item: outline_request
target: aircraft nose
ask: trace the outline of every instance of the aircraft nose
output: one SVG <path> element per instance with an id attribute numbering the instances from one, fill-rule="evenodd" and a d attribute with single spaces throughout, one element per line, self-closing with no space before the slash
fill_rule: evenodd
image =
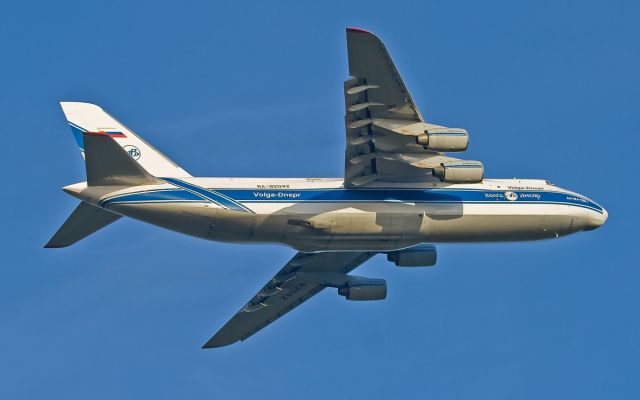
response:
<path id="1" fill-rule="evenodd" d="M 594 215 L 588 219 L 587 223 L 585 227 L 585 230 L 593 230 L 598 228 L 604 224 L 608 217 L 608 213 L 603 207 L 602 212 L 602 214 L 598 213 L 593 213 Z"/>

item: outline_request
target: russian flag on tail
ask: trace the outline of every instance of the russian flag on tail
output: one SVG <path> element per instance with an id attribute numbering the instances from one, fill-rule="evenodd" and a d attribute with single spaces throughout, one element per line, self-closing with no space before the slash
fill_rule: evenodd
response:
<path id="1" fill-rule="evenodd" d="M 122 132 L 112 131 L 98 131 L 96 132 L 84 132 L 85 134 L 94 135 L 104 135 L 109 136 L 115 138 L 126 138 L 126 137 Z"/>

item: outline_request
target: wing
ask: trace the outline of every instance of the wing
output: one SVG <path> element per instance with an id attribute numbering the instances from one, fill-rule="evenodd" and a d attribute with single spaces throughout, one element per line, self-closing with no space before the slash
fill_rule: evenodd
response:
<path id="1" fill-rule="evenodd" d="M 383 43 L 375 34 L 359 29 L 347 28 L 347 39 L 349 70 L 350 75 L 359 84 L 349 88 L 350 94 L 359 94 L 354 92 L 367 92 L 367 99 L 370 106 L 370 114 L 373 118 L 398 119 L 422 122 L 423 118 L 404 83 Z"/>
<path id="2" fill-rule="evenodd" d="M 426 123 L 411 96 L 382 41 L 375 34 L 359 29 L 347 28 L 347 42 L 350 78 L 344 83 L 346 142 L 345 167 L 345 186 L 362 186 L 374 181 L 389 182 L 409 182 L 433 180 L 433 169 L 450 162 L 460 164 L 461 160 L 445 156 L 442 151 L 466 151 L 468 140 L 466 129 L 450 128 Z"/>
<path id="3" fill-rule="evenodd" d="M 203 348 L 222 347 L 246 339 L 316 294 L 326 287 L 341 287 L 347 283 L 352 276 L 345 275 L 372 257 L 376 253 L 366 252 L 326 252 L 324 253 L 297 253 L 254 297 L 205 344 Z"/>

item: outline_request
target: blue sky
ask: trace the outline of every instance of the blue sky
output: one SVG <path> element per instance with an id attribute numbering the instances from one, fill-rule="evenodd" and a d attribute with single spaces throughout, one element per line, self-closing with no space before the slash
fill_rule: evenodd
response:
<path id="1" fill-rule="evenodd" d="M 0 307 L 0 398 L 62 398 L 66 399 L 269 398 L 282 395 L 309 398 L 386 398 L 397 396 L 443 399 L 639 398 L 637 370 L 640 345 L 637 237 L 638 217 L 630 200 L 637 198 L 638 100 L 640 93 L 639 8 L 636 2 L 601 1 L 499 2 L 410 2 L 390 8 L 390 2 L 185 2 L 7 2 L 0 3 L 0 120 L 6 140 L 1 164 L 8 180 L 2 195 Z M 41 249 L 77 203 L 59 188 L 84 179 L 84 167 L 57 101 L 87 101 L 101 105 L 193 174 L 215 176 L 341 176 L 344 144 L 342 82 L 347 76 L 345 26 L 360 26 L 380 34 L 428 122 L 467 128 L 472 136 L 468 158 L 484 160 L 488 177 L 544 178 L 601 202 L 611 214 L 604 228 L 552 241 L 531 243 L 441 246 L 437 268 L 401 270 L 378 256 L 359 269 L 357 274 L 386 278 L 390 294 L 385 302 L 351 303 L 327 290 L 244 343 L 206 352 L 199 347 L 295 253 L 281 246 L 244 246 L 206 242 L 124 219 L 66 250 Z"/>

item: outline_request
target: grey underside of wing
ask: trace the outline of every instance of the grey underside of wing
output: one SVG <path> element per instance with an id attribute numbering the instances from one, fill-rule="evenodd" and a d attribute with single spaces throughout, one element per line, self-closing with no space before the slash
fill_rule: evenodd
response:
<path id="1" fill-rule="evenodd" d="M 378 37 L 370 33 L 347 31 L 347 40 L 349 70 L 350 76 L 356 78 L 362 84 L 371 86 L 371 90 L 366 90 L 366 98 L 369 103 L 380 105 L 368 107 L 370 115 L 375 118 L 398 118 L 419 121 L 423 120 L 420 113 L 384 45 Z"/>
<path id="2" fill-rule="evenodd" d="M 350 77 L 344 84 L 346 141 L 345 164 L 345 186 L 350 187 L 364 186 L 374 181 L 383 182 L 421 182 L 433 180 L 431 173 L 432 168 L 444 161 L 455 160 L 438 152 L 428 150 L 416 142 L 417 135 L 424 134 L 426 130 L 448 129 L 448 128 L 426 123 L 403 81 L 390 56 L 381 40 L 371 32 L 349 29 L 347 33 L 347 41 Z"/>
<path id="3" fill-rule="evenodd" d="M 324 276 L 329 277 L 336 274 L 345 275 L 372 257 L 376 253 L 362 252 L 328 252 L 324 253 L 297 253 L 255 296 L 202 347 L 205 348 L 222 347 L 246 339 L 316 294 L 329 285 L 323 284 L 322 280 Z"/>

